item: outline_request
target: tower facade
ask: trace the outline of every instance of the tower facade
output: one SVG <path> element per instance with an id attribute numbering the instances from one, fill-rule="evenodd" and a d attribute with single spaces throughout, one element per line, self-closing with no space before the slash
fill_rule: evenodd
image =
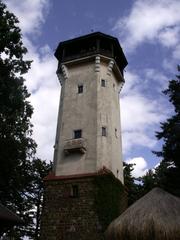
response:
<path id="1" fill-rule="evenodd" d="M 119 101 L 119 93 L 124 82 L 123 74 L 123 70 L 127 63 L 126 59 L 119 44 L 117 39 L 101 33 L 95 33 L 60 43 L 55 53 L 55 55 L 59 62 L 57 73 L 61 84 L 61 94 L 54 154 L 54 171 L 56 176 L 62 176 L 78 174 L 94 173 L 99 171 L 104 167 L 113 172 L 115 176 L 123 182 L 122 152 L 121 141 L 120 110 Z"/>
<path id="2" fill-rule="evenodd" d="M 123 186 L 123 174 L 120 117 L 119 94 L 124 82 L 123 71 L 127 64 L 127 61 L 117 39 L 108 35 L 98 32 L 80 37 L 60 43 L 54 55 L 58 60 L 58 66 L 57 73 L 61 86 L 61 93 L 59 109 L 55 144 L 54 149 L 54 161 L 53 172 L 44 179 L 45 188 L 43 209 L 41 223 L 41 239 L 46 240 L 99 240 L 104 239 L 104 232 L 110 222 L 120 214 L 125 209 L 125 200 Z"/>

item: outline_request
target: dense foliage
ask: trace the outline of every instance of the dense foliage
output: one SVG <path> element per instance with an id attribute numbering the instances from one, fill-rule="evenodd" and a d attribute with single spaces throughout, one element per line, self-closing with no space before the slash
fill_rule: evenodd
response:
<path id="1" fill-rule="evenodd" d="M 30 67 L 30 61 L 24 61 L 23 57 L 27 50 L 22 44 L 20 30 L 17 26 L 18 21 L 17 18 L 6 10 L 6 6 L 0 1 L 0 153 L 0 198 L 3 204 L 9 205 L 15 209 L 17 205 L 16 200 L 23 205 L 23 200 L 22 193 L 28 190 L 29 173 L 29 164 L 28 160 L 32 157 L 35 152 L 36 145 L 31 137 L 32 131 L 32 127 L 30 120 L 33 111 L 32 107 L 27 99 L 30 96 L 24 83 L 24 80 L 22 74 L 27 72 Z"/>
<path id="2" fill-rule="evenodd" d="M 31 188 L 29 192 L 27 193 L 28 195 L 28 203 L 30 204 L 31 208 L 32 209 L 28 212 L 32 220 L 33 218 L 33 224 L 29 224 L 26 228 L 26 235 L 30 237 L 30 239 L 39 239 L 40 233 L 40 222 L 42 210 L 43 194 L 44 189 L 43 186 L 43 178 L 48 175 L 52 167 L 52 164 L 47 162 L 40 159 L 36 159 L 31 162 Z"/>
<path id="3" fill-rule="evenodd" d="M 174 109 L 174 113 L 171 117 L 161 124 L 161 131 L 156 133 L 157 140 L 163 140 L 163 145 L 161 151 L 155 152 L 156 155 L 162 159 L 159 166 L 155 172 L 155 176 L 156 184 L 161 187 L 170 192 L 180 197 L 180 140 L 180 75 L 177 75 L 175 80 L 171 80 L 169 83 L 168 89 L 164 91 L 164 94 L 168 96 L 170 101 L 173 105 Z M 180 71 L 180 67 L 178 67 L 178 71 Z"/>
<path id="4" fill-rule="evenodd" d="M 126 190 L 128 194 L 128 205 L 130 205 L 147 193 L 155 187 L 159 187 L 175 195 L 180 197 L 180 135 L 180 75 L 177 75 L 175 80 L 170 80 L 168 88 L 163 93 L 168 96 L 170 101 L 173 105 L 174 109 L 174 114 L 169 118 L 165 122 L 161 123 L 161 131 L 157 132 L 156 135 L 157 139 L 163 141 L 162 150 L 154 152 L 157 156 L 161 158 L 159 166 L 152 170 L 150 170 L 143 176 L 137 179 L 132 176 L 133 164 L 124 163 L 124 174 L 125 184 Z M 180 67 L 178 67 L 178 71 L 180 71 Z"/>
<path id="5" fill-rule="evenodd" d="M 128 206 L 129 206 L 137 200 L 140 196 L 140 189 L 139 191 L 140 186 L 135 182 L 137 178 L 133 177 L 132 173 L 134 169 L 134 165 L 136 164 L 129 164 L 125 162 L 123 162 L 124 170 L 124 182 L 125 190 L 127 194 L 128 198 Z"/>
<path id="6" fill-rule="evenodd" d="M 95 176 L 94 183 L 95 185 L 97 190 L 95 193 L 95 205 L 98 215 L 100 222 L 101 228 L 102 226 L 103 231 L 105 231 L 110 223 L 122 213 L 127 207 L 127 196 L 124 187 L 120 181 L 110 172 L 110 173 Z"/>
<path id="7" fill-rule="evenodd" d="M 50 164 L 35 158 L 36 144 L 32 137 L 32 125 L 30 121 L 33 111 L 33 109 L 28 99 L 30 95 L 24 83 L 25 81 L 23 74 L 29 70 L 31 61 L 24 60 L 24 56 L 27 52 L 27 49 L 23 46 L 21 32 L 18 26 L 18 19 L 11 13 L 7 9 L 5 4 L 0 0 L 0 202 L 16 213 L 23 219 L 24 223 L 21 227 L 17 227 L 6 233 L 14 239 L 22 239 L 24 235 L 28 235 L 34 239 L 38 239 L 39 231 L 39 221 L 41 210 L 43 185 L 42 187 L 42 178 L 47 175 L 50 168 Z"/>

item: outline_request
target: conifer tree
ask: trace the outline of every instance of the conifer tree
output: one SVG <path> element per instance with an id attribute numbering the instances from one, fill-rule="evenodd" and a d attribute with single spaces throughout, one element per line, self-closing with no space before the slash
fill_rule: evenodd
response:
<path id="1" fill-rule="evenodd" d="M 180 197 L 180 139 L 180 75 L 177 75 L 175 80 L 171 80 L 169 83 L 168 89 L 164 91 L 164 94 L 168 96 L 170 101 L 173 105 L 174 109 L 174 113 L 171 117 L 161 124 L 161 131 L 156 133 L 157 140 L 163 140 L 162 150 L 158 152 L 154 152 L 159 158 L 160 156 L 162 160 L 159 166 L 156 170 L 155 174 L 157 185 L 174 194 Z M 178 65 L 178 71 L 180 71 L 180 67 Z"/>

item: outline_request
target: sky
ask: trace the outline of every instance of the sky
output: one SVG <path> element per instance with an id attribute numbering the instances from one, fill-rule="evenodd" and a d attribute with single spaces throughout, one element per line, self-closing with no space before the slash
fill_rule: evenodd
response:
<path id="1" fill-rule="evenodd" d="M 160 160 L 151 152 L 154 150 L 160 150 L 162 142 L 156 140 L 155 134 L 160 128 L 160 122 L 164 121 L 173 114 L 173 108 L 169 102 L 167 97 L 161 92 L 168 87 L 168 81 L 175 78 L 177 66 L 180 62 L 180 13 L 179 15 L 180 4 L 180 0 L 111 0 L 113 1 L 95 0 L 88 1 L 82 0 L 4 0 L 9 10 L 17 16 L 20 22 L 19 25 L 22 31 L 23 41 L 29 52 L 24 58 L 33 60 L 30 71 L 24 76 L 26 80 L 26 84 L 31 95 L 30 99 L 31 103 L 34 108 L 34 113 L 32 119 L 33 127 L 33 137 L 38 145 L 37 152 L 37 156 L 48 161 L 53 160 L 53 149 L 55 138 L 59 100 L 61 88 L 56 75 L 57 65 L 57 61 L 54 56 L 54 52 L 59 42 L 97 31 L 117 37 L 128 61 L 128 65 L 125 70 L 125 84 L 120 94 L 122 135 L 123 147 L 123 160 L 129 163 L 135 163 L 136 165 L 133 173 L 135 177 L 142 176 L 147 170 L 156 166 Z"/>

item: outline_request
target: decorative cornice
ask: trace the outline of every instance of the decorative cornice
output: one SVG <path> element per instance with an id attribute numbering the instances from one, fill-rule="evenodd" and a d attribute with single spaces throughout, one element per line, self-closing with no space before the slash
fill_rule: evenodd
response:
<path id="1" fill-rule="evenodd" d="M 119 92 L 120 93 L 122 89 L 122 88 L 124 85 L 125 81 L 122 81 L 120 85 Z"/>
<path id="2" fill-rule="evenodd" d="M 108 65 L 107 71 L 107 75 L 111 76 L 109 75 L 111 75 L 114 64 L 114 60 L 111 59 Z"/>
<path id="3" fill-rule="evenodd" d="M 96 56 L 95 59 L 95 72 L 100 72 L 100 56 Z"/>
<path id="4" fill-rule="evenodd" d="M 61 66 L 62 74 L 65 80 L 67 80 L 69 76 L 68 70 L 67 65 L 66 67 L 63 63 Z"/>

